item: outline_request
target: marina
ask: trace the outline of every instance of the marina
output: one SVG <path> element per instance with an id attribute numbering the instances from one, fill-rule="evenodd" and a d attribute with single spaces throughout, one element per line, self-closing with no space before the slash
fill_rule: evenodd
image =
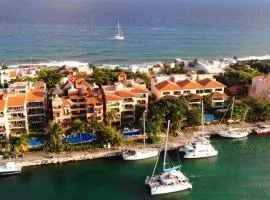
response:
<path id="1" fill-rule="evenodd" d="M 110 197 L 112 193 L 117 194 L 119 200 L 128 198 L 132 200 L 143 199 L 153 199 L 144 184 L 145 177 L 151 173 L 156 160 L 155 158 L 133 162 L 124 162 L 120 156 L 119 157 L 99 159 L 95 160 L 43 167 L 24 168 L 21 176 L 4 177 L 0 179 L 1 192 L 2 198 L 8 198 L 12 199 L 25 198 L 32 200 L 36 199 L 36 195 L 41 195 L 45 199 L 52 198 L 56 195 L 59 200 L 66 200 L 73 199 L 75 195 L 78 198 L 91 198 L 99 200 Z M 154 199 L 170 199 L 175 200 L 180 198 L 186 200 L 214 200 L 218 198 L 222 200 L 233 199 L 245 199 L 249 200 L 270 198 L 270 193 L 267 189 L 269 186 L 269 165 L 270 161 L 267 155 L 269 144 L 269 137 L 261 137 L 250 135 L 246 141 L 223 140 L 219 138 L 211 139 L 214 146 L 219 152 L 219 156 L 206 159 L 186 160 L 181 160 L 182 165 L 181 169 L 189 178 L 193 185 L 192 191 L 186 191 L 157 196 Z M 176 151 L 169 151 L 170 158 L 176 163 L 178 159 Z M 162 164 L 158 163 L 158 170 L 162 170 Z M 236 191 L 234 188 L 241 185 Z M 29 196 L 31 190 L 33 195 Z M 109 176 L 111 181 L 107 181 Z M 15 189 L 18 192 L 14 193 Z"/>

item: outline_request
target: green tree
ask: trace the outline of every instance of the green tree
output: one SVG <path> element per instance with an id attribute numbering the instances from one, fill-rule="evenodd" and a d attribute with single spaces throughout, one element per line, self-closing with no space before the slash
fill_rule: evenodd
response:
<path id="1" fill-rule="evenodd" d="M 109 125 L 102 124 L 101 123 L 96 131 L 97 139 L 97 140 L 99 144 L 103 145 L 107 145 L 109 143 L 114 146 L 118 146 L 122 144 L 123 140 L 123 136 L 120 132 L 116 130 L 116 128 Z"/>
<path id="2" fill-rule="evenodd" d="M 254 122 L 257 121 L 265 121 L 270 120 L 270 100 L 267 98 L 255 98 L 257 99 L 251 98 L 247 98 L 243 100 L 248 106 L 250 108 L 248 113 L 247 116 L 248 121 Z"/>
<path id="3" fill-rule="evenodd" d="M 192 126 L 192 127 L 201 125 L 202 116 L 201 113 L 201 109 L 199 108 L 191 108 L 187 110 L 187 114 L 186 125 L 188 126 Z"/>
<path id="4" fill-rule="evenodd" d="M 29 138 L 24 134 L 20 136 L 17 141 L 14 148 L 14 152 L 16 155 L 20 154 L 24 155 L 25 152 L 29 152 L 28 151 L 30 147 L 29 142 Z"/>
<path id="5" fill-rule="evenodd" d="M 212 96 L 213 95 L 205 95 L 204 97 L 203 95 L 204 106 L 205 110 L 207 110 L 208 111 L 213 109 Z"/>
<path id="6" fill-rule="evenodd" d="M 112 109 L 107 113 L 106 118 L 107 123 L 111 125 L 112 123 L 119 120 L 120 118 L 119 112 L 115 109 Z"/>
<path id="7" fill-rule="evenodd" d="M 38 78 L 39 81 L 44 81 L 42 82 L 46 83 L 48 89 L 52 89 L 53 88 L 58 84 L 60 84 L 60 81 L 63 76 L 58 70 L 59 69 L 49 68 L 44 68 L 40 70 Z"/>
<path id="8" fill-rule="evenodd" d="M 71 127 L 71 131 L 73 134 L 85 132 L 87 127 L 86 128 L 86 123 L 80 119 L 79 118 L 75 119 L 72 123 Z"/>
<path id="9" fill-rule="evenodd" d="M 5 63 L 3 66 L 2 64 L 2 70 L 7 69 L 8 69 L 8 67 Z"/>
<path id="10" fill-rule="evenodd" d="M 235 120 L 240 120 L 244 119 L 246 113 L 248 109 L 248 105 L 240 100 L 236 100 L 234 104 L 234 108 L 232 117 L 234 121 Z"/>
<path id="11" fill-rule="evenodd" d="M 186 119 L 186 115 L 188 108 L 188 102 L 183 98 L 179 98 L 172 96 L 166 96 L 150 105 L 149 109 L 148 118 L 152 119 L 151 121 L 153 122 L 153 119 L 158 120 L 157 126 L 162 124 L 162 127 L 157 127 L 157 129 L 166 129 L 166 123 L 169 119 L 171 122 L 171 132 L 173 132 L 180 128 L 183 124 L 184 120 Z"/>
<path id="12" fill-rule="evenodd" d="M 64 131 L 61 125 L 50 120 L 49 125 L 48 140 L 46 141 L 45 146 L 45 150 L 52 152 L 59 152 L 63 151 L 65 147 L 65 143 L 64 138 L 65 138 Z"/>

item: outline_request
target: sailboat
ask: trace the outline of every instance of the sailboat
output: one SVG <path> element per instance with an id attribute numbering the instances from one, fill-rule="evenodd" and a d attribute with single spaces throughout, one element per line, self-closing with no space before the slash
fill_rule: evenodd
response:
<path id="1" fill-rule="evenodd" d="M 117 26 L 117 32 L 114 36 L 114 39 L 117 40 L 124 40 L 125 39 L 120 26 L 119 24 L 119 20 Z"/>
<path id="2" fill-rule="evenodd" d="M 159 152 L 160 151 L 156 148 L 152 148 L 148 147 L 146 149 L 146 142 L 145 123 L 145 113 L 143 113 L 143 125 L 144 123 L 143 129 L 144 133 L 143 134 L 143 148 L 123 149 L 122 153 L 123 160 L 140 160 L 154 157 L 158 156 Z"/>
<path id="3" fill-rule="evenodd" d="M 204 137 L 203 137 L 205 133 L 204 124 L 204 108 L 203 99 L 201 103 L 202 111 L 202 119 L 201 124 L 202 128 L 202 132 L 199 133 L 203 136 L 200 136 L 197 141 L 184 145 L 183 147 L 179 149 L 180 152 L 184 152 L 185 153 L 184 158 L 188 159 L 201 158 L 217 156 L 218 155 L 218 151 L 214 148 L 210 142 L 210 140 Z"/>
<path id="4" fill-rule="evenodd" d="M 250 131 L 248 130 L 250 129 L 236 128 L 231 128 L 231 126 L 229 126 L 229 128 L 225 130 L 218 131 L 217 134 L 221 136 L 221 137 L 228 138 L 236 139 L 237 138 L 242 138 L 248 136 Z M 232 119 L 234 107 L 235 99 L 235 97 L 233 97 L 232 105 L 231 108 L 231 112 L 230 119 L 228 121 L 230 124 L 233 120 Z"/>
<path id="5" fill-rule="evenodd" d="M 159 157 L 156 161 L 153 172 L 151 177 L 146 177 L 145 182 L 145 184 L 149 186 L 150 188 L 151 195 L 165 194 L 168 193 L 177 192 L 189 189 L 192 189 L 192 185 L 189 181 L 189 180 L 180 170 L 180 166 L 175 166 L 167 168 L 168 164 L 167 159 L 167 155 L 168 137 L 169 131 L 170 121 L 168 121 L 167 130 L 165 141 L 164 157 L 163 162 L 163 170 L 161 174 L 159 174 L 155 175 L 155 173 Z"/>

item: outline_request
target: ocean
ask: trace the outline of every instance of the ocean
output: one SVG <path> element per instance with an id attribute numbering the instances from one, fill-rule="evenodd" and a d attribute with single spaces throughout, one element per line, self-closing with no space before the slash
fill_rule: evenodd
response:
<path id="1" fill-rule="evenodd" d="M 25 168 L 20 176 L 0 177 L 0 183 L 1 199 L 56 200 L 69 200 L 73 199 L 96 200 L 113 199 L 124 200 L 168 200 L 241 200 L 253 200 L 270 199 L 270 165 L 269 148 L 270 142 L 269 137 L 259 136 L 250 136 L 241 140 L 220 139 L 220 138 L 211 139 L 212 143 L 219 152 L 219 155 L 215 158 L 209 158 L 194 160 L 181 160 L 182 165 L 181 169 L 189 178 L 193 185 L 193 190 L 155 196 L 150 196 L 149 191 L 144 184 L 145 177 L 151 175 L 155 163 L 155 159 L 153 159 L 131 162 L 124 161 L 120 158 L 109 158 L 80 162 L 42 167 Z M 176 152 L 174 151 L 168 153 L 174 164 L 178 161 Z M 158 166 L 159 170 L 162 166 L 162 160 Z"/>
<path id="2" fill-rule="evenodd" d="M 7 64 L 32 63 L 59 61 L 76 61 L 103 64 L 127 64 L 132 63 L 136 64 L 150 62 L 162 61 L 178 57 L 183 58 L 203 58 L 212 59 L 230 57 L 260 56 L 270 54 L 270 14 L 269 10 L 270 2 L 266 0 L 191 0 L 79 0 L 22 0 L 0 0 L 0 64 Z M 113 40 L 118 19 L 126 39 L 122 41 Z"/>

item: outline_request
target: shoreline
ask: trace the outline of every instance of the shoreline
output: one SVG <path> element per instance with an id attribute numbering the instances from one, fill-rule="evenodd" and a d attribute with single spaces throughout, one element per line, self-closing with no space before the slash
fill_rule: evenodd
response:
<path id="1" fill-rule="evenodd" d="M 101 148 L 83 151 L 64 152 L 58 153 L 47 153 L 39 151 L 37 152 L 32 152 L 26 153 L 25 157 L 19 158 L 13 158 L 8 161 L 14 161 L 23 167 L 40 166 L 55 164 L 60 164 L 64 163 L 81 161 L 112 157 L 121 156 L 121 150 L 126 147 L 137 148 L 141 146 L 141 144 L 137 144 L 139 145 L 118 147 L 107 149 Z M 179 148 L 186 142 L 192 141 L 198 135 L 194 134 L 198 130 L 192 129 L 181 132 L 178 136 L 170 136 L 169 139 L 168 150 L 174 150 Z M 209 134 L 213 130 L 220 130 L 227 126 L 223 124 L 218 125 L 207 125 L 206 128 L 207 130 L 205 134 Z M 248 127 L 255 127 L 255 124 L 243 124 L 245 125 L 237 124 L 233 124 L 232 127 L 236 126 L 237 127 L 247 128 Z M 151 145 L 146 146 L 152 147 L 161 148 L 163 141 L 162 143 Z M 0 163 L 6 162 L 9 159 L 1 159 Z"/>

